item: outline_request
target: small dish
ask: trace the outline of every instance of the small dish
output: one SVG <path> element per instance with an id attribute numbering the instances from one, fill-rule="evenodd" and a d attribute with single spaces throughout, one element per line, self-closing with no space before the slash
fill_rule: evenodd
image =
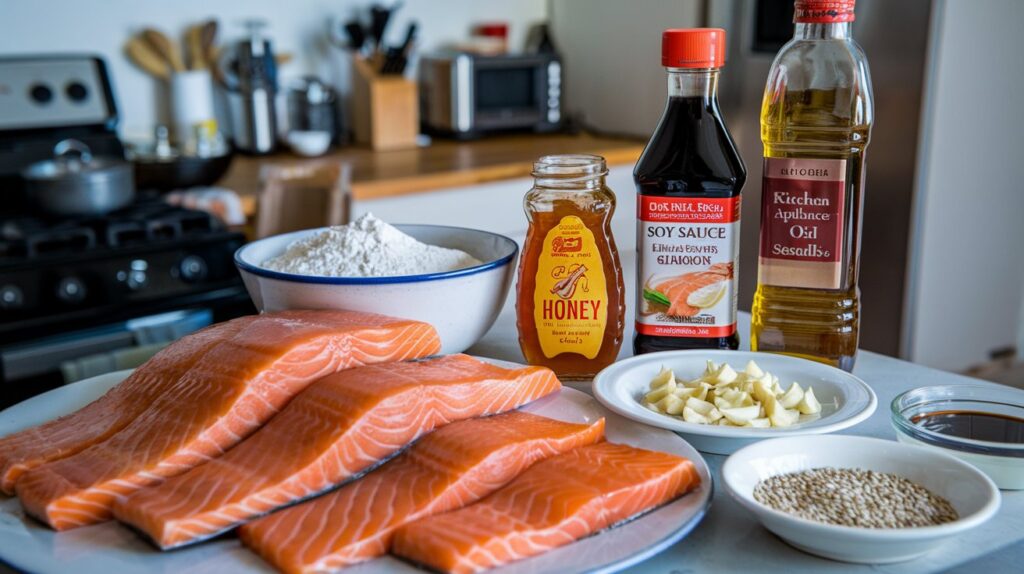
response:
<path id="1" fill-rule="evenodd" d="M 995 514 L 1001 504 L 1001 496 L 995 484 L 981 471 L 951 455 L 932 449 L 880 439 L 852 436 L 806 436 L 766 440 L 737 451 L 722 466 L 724 488 L 743 506 L 753 513 L 766 528 L 794 547 L 809 553 L 844 562 L 879 564 L 906 561 L 922 555 L 960 534 L 985 522 Z M 896 529 L 876 529 L 834 525 L 805 519 L 771 508 L 756 501 L 753 496 L 754 487 L 762 480 L 781 474 L 803 471 L 822 467 L 857 468 L 900 475 L 925 487 L 948 500 L 958 512 L 959 519 L 942 525 Z"/>
<path id="2" fill-rule="evenodd" d="M 828 365 L 778 354 L 739 351 L 687 350 L 646 354 L 617 362 L 600 372 L 593 381 L 594 396 L 610 410 L 639 422 L 679 433 L 703 453 L 729 454 L 744 446 L 766 438 L 831 433 L 851 427 L 868 418 L 876 410 L 877 398 L 869 386 L 857 377 Z M 821 415 L 814 420 L 783 428 L 755 428 L 696 424 L 650 410 L 641 403 L 652 379 L 663 366 L 673 370 L 679 377 L 691 379 L 703 372 L 707 360 L 727 363 L 740 370 L 752 359 L 763 369 L 778 376 L 784 387 L 795 380 L 803 387 L 811 386 L 822 407 Z"/>
<path id="3" fill-rule="evenodd" d="M 934 431 L 915 423 L 914 418 L 939 411 L 948 412 L 968 412 L 1014 418 L 1024 420 L 1024 391 L 1006 386 L 991 384 L 987 385 L 955 385 L 924 387 L 911 390 L 898 395 L 891 403 L 891 421 L 899 441 L 943 450 L 977 467 L 988 475 L 1000 489 L 1024 490 L 1024 442 L 998 442 L 960 437 Z"/>
<path id="4" fill-rule="evenodd" d="M 278 235 L 258 240 L 241 247 L 235 254 L 235 261 L 251 298 L 259 311 L 276 311 L 290 309 L 345 309 L 382 314 L 427 322 L 437 328 L 442 344 L 441 354 L 461 353 L 479 340 L 491 327 L 503 306 L 512 282 L 518 249 L 516 242 L 508 237 L 482 230 L 434 225 L 395 225 L 403 232 L 427 244 L 463 250 L 484 263 L 475 266 L 446 272 L 417 275 L 378 277 L 333 277 L 302 275 L 279 272 L 262 267 L 263 262 L 284 252 L 289 244 L 324 230 L 319 228 Z"/>
<path id="5" fill-rule="evenodd" d="M 299 155 L 307 157 L 313 157 L 323 155 L 328 149 L 331 143 L 332 133 L 325 131 L 301 131 L 293 130 L 288 133 L 285 138 L 293 152 Z"/>

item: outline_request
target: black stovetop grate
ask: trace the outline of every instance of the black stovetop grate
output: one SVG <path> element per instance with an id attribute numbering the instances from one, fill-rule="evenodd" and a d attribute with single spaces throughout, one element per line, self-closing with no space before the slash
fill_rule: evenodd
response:
<path id="1" fill-rule="evenodd" d="M 61 219 L 27 216 L 13 217 L 0 222 L 0 258 L 18 259 L 52 255 L 64 255 L 89 252 L 98 249 L 108 249 L 173 242 L 224 230 L 223 224 L 212 215 L 206 212 L 168 205 L 159 200 L 138 203 L 113 213 L 98 217 L 80 217 Z"/>

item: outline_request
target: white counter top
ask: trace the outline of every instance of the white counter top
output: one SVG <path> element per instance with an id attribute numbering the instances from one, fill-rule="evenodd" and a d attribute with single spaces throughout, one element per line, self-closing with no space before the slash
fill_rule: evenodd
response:
<path id="1" fill-rule="evenodd" d="M 1019 571 L 1024 560 L 1024 492 L 1003 491 L 1002 507 L 995 518 L 944 547 L 916 560 L 899 564 L 868 566 L 839 563 L 809 555 L 792 548 L 766 530 L 724 492 L 720 485 L 720 468 L 726 456 L 706 454 L 706 458 L 716 482 L 711 510 L 694 532 L 670 549 L 626 571 L 638 574 L 683 574 L 709 572 L 784 572 L 794 573 L 851 572 L 921 573 L 944 571 L 960 566 L 965 570 L 977 571 L 973 561 L 980 560 L 986 572 Z M 889 422 L 889 404 L 898 393 L 920 386 L 964 383 L 991 384 L 872 353 L 860 351 L 854 373 L 868 383 L 878 395 L 879 405 L 872 418 L 844 433 L 896 440 Z M 513 361 L 524 361 L 518 345 L 515 322 L 513 289 L 497 322 L 484 339 L 471 349 L 469 353 Z M 627 280 L 627 327 L 621 356 L 631 356 L 633 294 L 631 281 Z M 742 348 L 748 348 L 750 315 L 741 312 L 739 323 Z M 627 251 L 621 255 L 626 277 L 632 277 L 634 261 L 633 252 Z M 588 390 L 589 385 L 582 385 L 580 390 Z"/>

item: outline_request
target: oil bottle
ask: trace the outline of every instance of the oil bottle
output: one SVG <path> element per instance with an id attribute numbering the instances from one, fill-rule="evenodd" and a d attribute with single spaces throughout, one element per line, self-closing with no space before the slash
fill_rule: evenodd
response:
<path id="1" fill-rule="evenodd" d="M 858 343 L 860 312 L 858 279 L 865 156 L 873 120 L 873 100 L 869 69 L 863 52 L 851 36 L 855 0 L 795 0 L 795 37 L 782 48 L 771 66 L 763 99 L 760 120 L 764 157 L 758 284 L 752 307 L 751 346 L 753 350 L 776 352 L 817 360 L 847 370 L 853 369 Z"/>
<path id="2" fill-rule="evenodd" d="M 746 178 L 746 170 L 720 112 L 717 95 L 719 71 L 725 60 L 725 30 L 714 28 L 665 30 L 662 37 L 662 63 L 668 71 L 668 97 L 665 112 L 633 172 L 638 195 L 637 258 L 637 298 L 635 354 L 674 349 L 737 349 L 739 342 L 736 327 L 737 259 L 739 243 L 740 192 Z"/>

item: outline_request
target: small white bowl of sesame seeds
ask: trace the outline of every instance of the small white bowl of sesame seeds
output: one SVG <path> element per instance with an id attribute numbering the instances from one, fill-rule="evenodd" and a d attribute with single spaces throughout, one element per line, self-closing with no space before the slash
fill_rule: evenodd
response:
<path id="1" fill-rule="evenodd" d="M 925 554 L 948 539 L 985 522 L 997 512 L 1001 500 L 998 488 L 983 472 L 949 454 L 919 446 L 866 437 L 829 435 L 791 437 L 765 440 L 736 451 L 723 465 L 722 476 L 726 490 L 767 528 L 789 544 L 808 553 L 843 562 L 878 564 L 908 561 Z"/>

